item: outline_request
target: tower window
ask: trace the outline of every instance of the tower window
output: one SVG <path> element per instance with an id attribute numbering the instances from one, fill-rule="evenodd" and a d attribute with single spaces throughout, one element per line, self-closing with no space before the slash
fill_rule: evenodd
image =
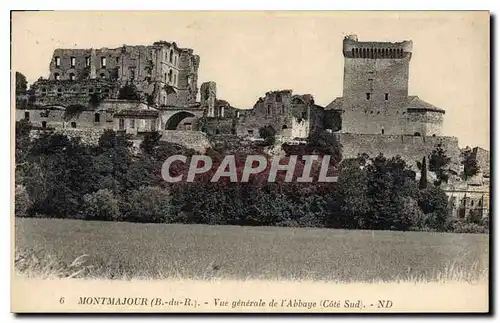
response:
<path id="1" fill-rule="evenodd" d="M 384 128 L 381 129 L 381 134 L 383 135 L 385 132 Z"/>
<path id="2" fill-rule="evenodd" d="M 42 128 L 46 128 L 47 122 L 46 121 L 42 121 Z"/>
<path id="3" fill-rule="evenodd" d="M 76 59 L 75 57 L 71 57 L 70 60 L 72 69 L 73 68 L 76 66 Z"/>
<path id="4" fill-rule="evenodd" d="M 389 94 L 387 93 L 385 93 L 385 100 L 387 101 L 389 97 Z"/>
<path id="5" fill-rule="evenodd" d="M 371 96 L 371 93 L 366 93 L 366 100 L 370 100 Z"/>
<path id="6" fill-rule="evenodd" d="M 58 68 L 60 67 L 60 57 L 56 56 L 55 59 L 55 67 Z"/>
<path id="7" fill-rule="evenodd" d="M 271 113 L 271 105 L 268 105 L 267 108 L 267 114 L 270 115 Z"/>
<path id="8" fill-rule="evenodd" d="M 124 130 L 125 124 L 125 120 L 123 119 L 119 119 L 119 130 Z"/>
<path id="9" fill-rule="evenodd" d="M 24 114 L 24 119 L 28 121 L 30 120 L 30 115 L 29 111 L 25 111 Z"/>
<path id="10" fill-rule="evenodd" d="M 94 118 L 94 122 L 99 123 L 100 121 L 100 115 L 99 113 L 95 113 Z"/>
<path id="11" fill-rule="evenodd" d="M 85 65 L 86 67 L 90 67 L 90 57 L 86 57 L 86 61 Z"/>
<path id="12" fill-rule="evenodd" d="M 172 70 L 170 70 L 168 74 L 168 81 L 171 82 L 172 82 L 173 77 Z"/>
<path id="13" fill-rule="evenodd" d="M 70 81 L 74 81 L 75 79 L 75 74 L 74 73 L 70 73 L 69 76 Z"/>
<path id="14" fill-rule="evenodd" d="M 102 68 L 106 68 L 106 57 L 101 57 L 101 66 Z"/>
<path id="15" fill-rule="evenodd" d="M 276 102 L 282 102 L 282 98 L 280 94 L 278 94 L 280 93 L 276 94 Z"/>
<path id="16" fill-rule="evenodd" d="M 76 122 L 71 122 L 71 128 L 76 128 L 77 127 Z"/>
<path id="17" fill-rule="evenodd" d="M 173 54 L 174 56 L 173 50 L 170 50 L 169 61 L 171 64 L 173 61 Z"/>
<path id="18" fill-rule="evenodd" d="M 130 122 L 130 128 L 133 128 L 131 129 L 135 128 L 135 119 L 131 119 Z"/>
<path id="19" fill-rule="evenodd" d="M 54 78 L 55 80 L 59 80 L 60 78 L 60 77 L 59 73 L 54 73 Z"/>

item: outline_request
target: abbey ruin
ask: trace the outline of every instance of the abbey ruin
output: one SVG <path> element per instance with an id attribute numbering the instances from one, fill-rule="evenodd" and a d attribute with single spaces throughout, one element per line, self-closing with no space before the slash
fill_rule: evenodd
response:
<path id="1" fill-rule="evenodd" d="M 207 137 L 219 135 L 246 140 L 258 140 L 260 129 L 269 125 L 283 141 L 304 140 L 315 131 L 327 131 L 335 135 L 341 144 L 344 158 L 355 157 L 363 153 L 373 156 L 382 153 L 388 157 L 400 155 L 412 166 L 426 156 L 441 142 L 458 173 L 460 151 L 457 138 L 443 135 L 442 128 L 445 111 L 409 93 L 408 85 L 413 41 L 391 42 L 362 42 L 354 35 L 344 37 L 342 50 L 344 59 L 343 94 L 325 106 L 317 105 L 312 94 L 297 94 L 289 90 L 269 91 L 257 100 L 252 109 L 239 109 L 217 96 L 216 82 L 208 81 L 198 86 L 198 73 L 200 58 L 192 49 L 179 47 L 175 42 L 159 41 L 147 46 L 124 45 L 118 48 L 82 49 L 55 49 L 50 62 L 48 79 L 41 78 L 32 84 L 27 92 L 16 97 L 16 120 L 27 119 L 40 130 L 48 129 L 94 137 L 106 128 L 129 134 L 139 139 L 145 133 L 157 131 L 162 134 L 162 140 L 178 142 L 200 148 L 209 145 Z"/>

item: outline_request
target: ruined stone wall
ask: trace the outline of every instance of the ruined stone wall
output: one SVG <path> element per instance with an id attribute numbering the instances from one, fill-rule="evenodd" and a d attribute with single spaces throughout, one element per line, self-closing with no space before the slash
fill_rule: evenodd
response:
<path id="1" fill-rule="evenodd" d="M 210 143 L 206 135 L 199 131 L 187 131 L 169 130 L 165 130 L 161 139 L 163 141 L 169 142 L 181 145 L 185 147 L 193 149 L 203 154 L 209 146 L 210 148 Z"/>
<path id="2" fill-rule="evenodd" d="M 434 149 L 437 143 L 441 142 L 447 151 L 447 155 L 451 158 L 455 169 L 460 164 L 459 159 L 460 152 L 458 144 L 458 139 L 455 137 L 425 137 L 401 135 L 386 135 L 354 134 L 337 133 L 336 135 L 342 146 L 343 158 L 356 158 L 358 154 L 367 153 L 370 157 L 374 157 L 381 153 L 388 157 L 392 157 L 399 155 L 410 165 L 416 170 L 416 162 L 421 161 L 424 156 L 428 156 Z"/>
<path id="3" fill-rule="evenodd" d="M 29 120 L 34 126 L 50 128 L 84 128 L 107 129 L 111 129 L 113 126 L 113 114 L 102 110 L 98 112 L 85 110 L 72 114 L 62 109 L 48 109 L 26 110 L 17 109 L 16 112 L 16 121 L 23 119 L 29 114 Z"/>
<path id="4" fill-rule="evenodd" d="M 236 134 L 236 128 L 237 120 L 230 118 L 205 118 L 204 123 L 201 130 L 209 135 L 224 134 Z"/>
<path id="5" fill-rule="evenodd" d="M 191 49 L 181 48 L 175 43 L 160 41 L 148 46 L 139 45 L 135 46 L 125 45 L 119 48 L 79 49 L 56 49 L 53 54 L 50 65 L 50 80 L 64 80 L 73 81 L 78 80 L 99 79 L 114 82 L 117 88 L 123 86 L 128 82 L 133 83 L 143 97 L 151 96 L 157 105 L 186 106 L 196 102 L 199 58 Z"/>
<path id="6" fill-rule="evenodd" d="M 474 155 L 481 172 L 484 174 L 482 175 L 489 177 L 490 175 L 490 152 L 487 150 L 483 149 L 479 147 L 475 147 L 473 150 Z"/>
<path id="7" fill-rule="evenodd" d="M 100 100 L 106 99 L 114 95 L 116 89 L 113 83 L 107 80 L 89 79 L 73 81 L 67 80 L 60 80 L 62 81 L 40 79 L 31 85 L 30 92 L 29 105 L 39 106 L 56 105 L 67 106 L 74 105 L 91 106 L 91 95 L 96 94 Z"/>
<path id="8" fill-rule="evenodd" d="M 86 128 L 84 129 L 56 129 L 52 132 L 59 134 L 69 137 L 67 138 L 73 138 L 80 137 L 83 144 L 94 146 L 98 145 L 99 139 L 105 129 L 94 129 Z M 43 130 L 32 130 L 30 134 L 31 138 L 35 138 L 39 137 Z"/>

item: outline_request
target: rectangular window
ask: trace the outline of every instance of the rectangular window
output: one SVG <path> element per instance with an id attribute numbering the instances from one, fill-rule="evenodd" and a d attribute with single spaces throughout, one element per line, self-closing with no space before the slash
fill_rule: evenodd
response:
<path id="1" fill-rule="evenodd" d="M 29 111 L 25 111 L 24 114 L 24 119 L 28 121 L 30 120 L 30 115 Z"/>
<path id="2" fill-rule="evenodd" d="M 135 127 L 135 119 L 131 119 L 130 122 L 130 128 L 134 129 Z"/>
<path id="3" fill-rule="evenodd" d="M 270 115 L 271 113 L 271 105 L 268 105 L 267 108 L 267 114 Z"/>
<path id="4" fill-rule="evenodd" d="M 106 57 L 101 57 L 101 67 L 104 68 L 106 67 Z"/>
<path id="5" fill-rule="evenodd" d="M 372 93 L 366 93 L 366 100 L 370 100 L 371 94 Z"/>
<path id="6" fill-rule="evenodd" d="M 150 127 L 151 131 L 156 131 L 156 120 L 151 120 L 150 123 Z"/>
<path id="7" fill-rule="evenodd" d="M 125 120 L 123 119 L 119 119 L 119 130 L 124 130 L 125 124 Z"/>
<path id="8" fill-rule="evenodd" d="M 90 57 L 86 57 L 86 61 L 85 65 L 86 67 L 90 67 Z"/>
<path id="9" fill-rule="evenodd" d="M 72 69 L 73 68 L 76 66 L 76 59 L 75 57 L 71 57 L 70 60 Z"/>
<path id="10" fill-rule="evenodd" d="M 254 133 L 254 131 L 252 130 L 248 130 L 248 134 L 252 136 Z"/>
<path id="11" fill-rule="evenodd" d="M 76 122 L 71 122 L 71 126 L 72 128 L 76 128 L 77 126 Z"/>
<path id="12" fill-rule="evenodd" d="M 385 93 L 385 100 L 387 101 L 389 97 L 389 94 L 387 93 Z"/>
<path id="13" fill-rule="evenodd" d="M 58 69 L 60 66 L 60 57 L 55 57 L 55 65 Z"/>

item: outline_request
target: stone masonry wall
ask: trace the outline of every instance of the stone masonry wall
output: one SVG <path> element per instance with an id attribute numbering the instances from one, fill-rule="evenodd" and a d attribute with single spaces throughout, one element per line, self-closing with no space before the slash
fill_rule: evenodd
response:
<path id="1" fill-rule="evenodd" d="M 355 158 L 359 154 L 365 153 L 372 157 L 376 157 L 379 153 L 383 153 L 385 157 L 392 157 L 399 155 L 410 165 L 416 170 L 416 162 L 421 161 L 424 156 L 428 156 L 439 142 L 443 143 L 449 157 L 452 158 L 452 162 L 455 166 L 454 168 L 459 166 L 459 158 L 460 152 L 458 144 L 458 139 L 455 137 L 425 137 L 398 135 L 386 135 L 354 134 L 348 134 L 338 133 L 336 135 L 342 146 L 343 158 Z"/>

